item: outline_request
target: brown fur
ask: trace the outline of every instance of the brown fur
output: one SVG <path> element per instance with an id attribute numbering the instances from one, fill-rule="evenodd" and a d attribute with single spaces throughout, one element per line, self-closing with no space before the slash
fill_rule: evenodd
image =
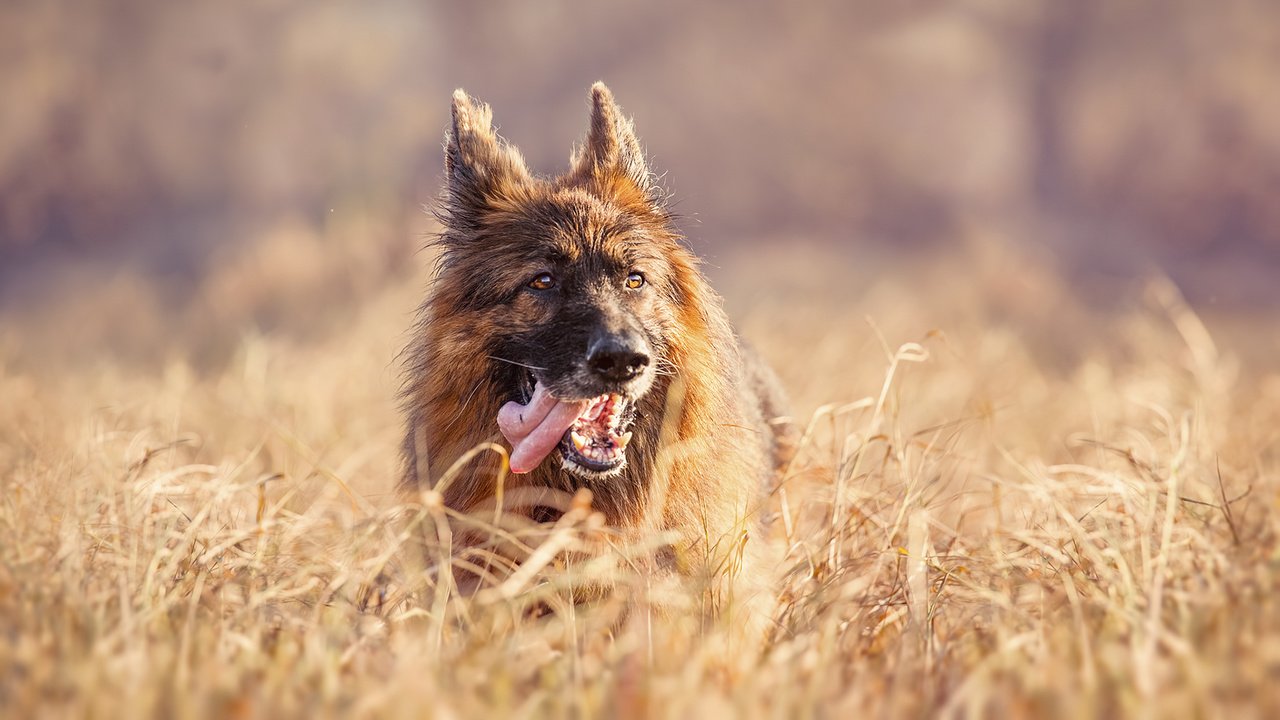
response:
<path id="1" fill-rule="evenodd" d="M 592 89 L 593 118 L 585 144 L 572 155 L 570 171 L 557 178 L 531 175 L 519 153 L 493 133 L 490 108 L 458 91 L 453 98 L 453 126 L 446 138 L 446 192 L 441 209 L 443 254 L 432 291 L 422 307 L 415 337 L 407 352 L 405 469 L 402 486 L 407 492 L 436 486 L 456 460 L 480 444 L 502 441 L 494 421 L 500 407 L 511 398 L 503 379 L 503 361 L 493 359 L 495 338 L 518 334 L 545 321 L 545 310 L 521 294 L 497 305 L 475 297 L 478 275 L 489 288 L 519 287 L 534 269 L 529 248 L 557 252 L 570 263 L 589 254 L 640 263 L 655 290 L 645 316 L 662 329 L 664 369 L 639 402 L 641 416 L 623 475 L 597 483 L 573 477 L 549 459 L 528 475 L 507 477 L 508 492 L 522 485 L 571 492 L 587 484 L 608 524 L 624 535 L 674 529 L 681 538 L 675 549 L 676 567 L 690 574 L 741 564 L 757 553 L 759 529 L 755 520 L 764 485 L 783 460 L 787 442 L 779 442 L 762 409 L 777 413 L 783 402 L 770 370 L 744 355 L 717 296 L 698 269 L 698 259 L 681 244 L 629 121 L 622 116 L 607 88 L 598 82 Z M 464 513 L 493 502 L 501 460 L 492 452 L 477 455 L 443 486 L 443 502 Z M 664 422 L 675 430 L 672 448 L 660 448 Z M 677 387 L 683 398 L 678 407 L 671 400 Z M 673 460 L 663 465 L 664 450 Z"/>

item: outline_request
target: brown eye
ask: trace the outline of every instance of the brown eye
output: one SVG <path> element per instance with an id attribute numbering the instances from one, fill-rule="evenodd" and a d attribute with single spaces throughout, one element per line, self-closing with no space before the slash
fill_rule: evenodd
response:
<path id="1" fill-rule="evenodd" d="M 556 286 L 555 278 L 549 273 L 540 273 L 528 282 L 528 287 L 537 290 L 548 290 Z"/>
<path id="2" fill-rule="evenodd" d="M 633 290 L 641 288 L 645 283 L 645 278 L 641 273 L 633 272 L 626 277 L 626 287 Z"/>

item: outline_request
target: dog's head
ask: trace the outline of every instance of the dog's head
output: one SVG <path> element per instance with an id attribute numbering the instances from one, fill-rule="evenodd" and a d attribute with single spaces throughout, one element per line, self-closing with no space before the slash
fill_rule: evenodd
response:
<path id="1" fill-rule="evenodd" d="M 555 408 L 576 407 L 556 445 L 565 469 L 582 477 L 599 478 L 622 472 L 640 403 L 673 368 L 667 357 L 678 331 L 682 273 L 694 273 L 692 256 L 681 246 L 629 120 L 623 116 L 605 85 L 597 83 L 592 89 L 591 125 L 585 143 L 572 153 L 570 171 L 554 179 L 531 175 L 519 153 L 495 134 L 489 107 L 458 91 L 453 98 L 453 126 L 446 139 L 446 195 L 441 213 L 443 256 L 437 294 L 444 294 L 444 307 L 475 316 L 475 330 L 488 338 L 490 373 L 506 400 L 529 404 L 538 389 L 554 398 Z M 538 394 L 539 409 L 550 403 Z"/>

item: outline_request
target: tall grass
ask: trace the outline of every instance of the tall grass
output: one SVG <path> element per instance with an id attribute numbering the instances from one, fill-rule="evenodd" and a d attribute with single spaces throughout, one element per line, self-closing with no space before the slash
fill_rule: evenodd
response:
<path id="1" fill-rule="evenodd" d="M 1244 369 L 1167 282 L 1155 280 L 1124 310 L 1101 313 L 1065 301 L 1034 311 L 993 301 L 992 277 L 967 283 L 928 271 L 873 286 L 856 299 L 799 290 L 774 266 L 738 271 L 726 283 L 770 281 L 758 301 L 734 306 L 746 332 L 779 367 L 796 397 L 803 449 L 769 500 L 779 602 L 770 638 L 759 654 L 732 643 L 735 627 L 703 614 L 700 586 L 637 572 L 647 548 L 619 546 L 578 564 L 538 547 L 599 551 L 610 539 L 582 496 L 556 528 L 536 527 L 509 517 L 458 517 L 426 494 L 408 499 L 393 494 L 399 424 L 394 404 L 395 355 L 419 288 L 400 282 L 369 297 L 346 326 L 319 336 L 245 335 L 226 365 L 208 370 L 177 351 L 158 367 L 115 359 L 44 364 L 21 344 L 25 325 L 14 320 L 0 365 L 0 704 L 9 717 L 423 717 L 592 717 L 1113 716 L 1269 717 L 1280 711 L 1280 556 L 1276 520 L 1280 376 Z M 498 573 L 488 590 L 460 597 L 442 566 L 458 533 L 497 522 L 505 551 L 533 559 Z M 605 575 L 619 590 L 590 605 L 563 602 L 565 588 Z M 815 287 L 830 287 L 820 271 L 802 274 Z"/>

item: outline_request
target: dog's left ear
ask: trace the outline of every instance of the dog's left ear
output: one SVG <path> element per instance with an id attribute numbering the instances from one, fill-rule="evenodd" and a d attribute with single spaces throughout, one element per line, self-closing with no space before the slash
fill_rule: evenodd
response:
<path id="1" fill-rule="evenodd" d="M 636 137 L 632 121 L 624 116 L 616 103 L 610 90 L 601 82 L 596 82 L 591 89 L 592 110 L 590 127 L 584 145 L 575 149 L 571 156 L 571 169 L 566 178 L 571 184 L 586 186 L 600 196 L 629 204 L 638 202 L 654 208 L 661 205 L 663 194 L 646 162 L 643 151 Z"/>

